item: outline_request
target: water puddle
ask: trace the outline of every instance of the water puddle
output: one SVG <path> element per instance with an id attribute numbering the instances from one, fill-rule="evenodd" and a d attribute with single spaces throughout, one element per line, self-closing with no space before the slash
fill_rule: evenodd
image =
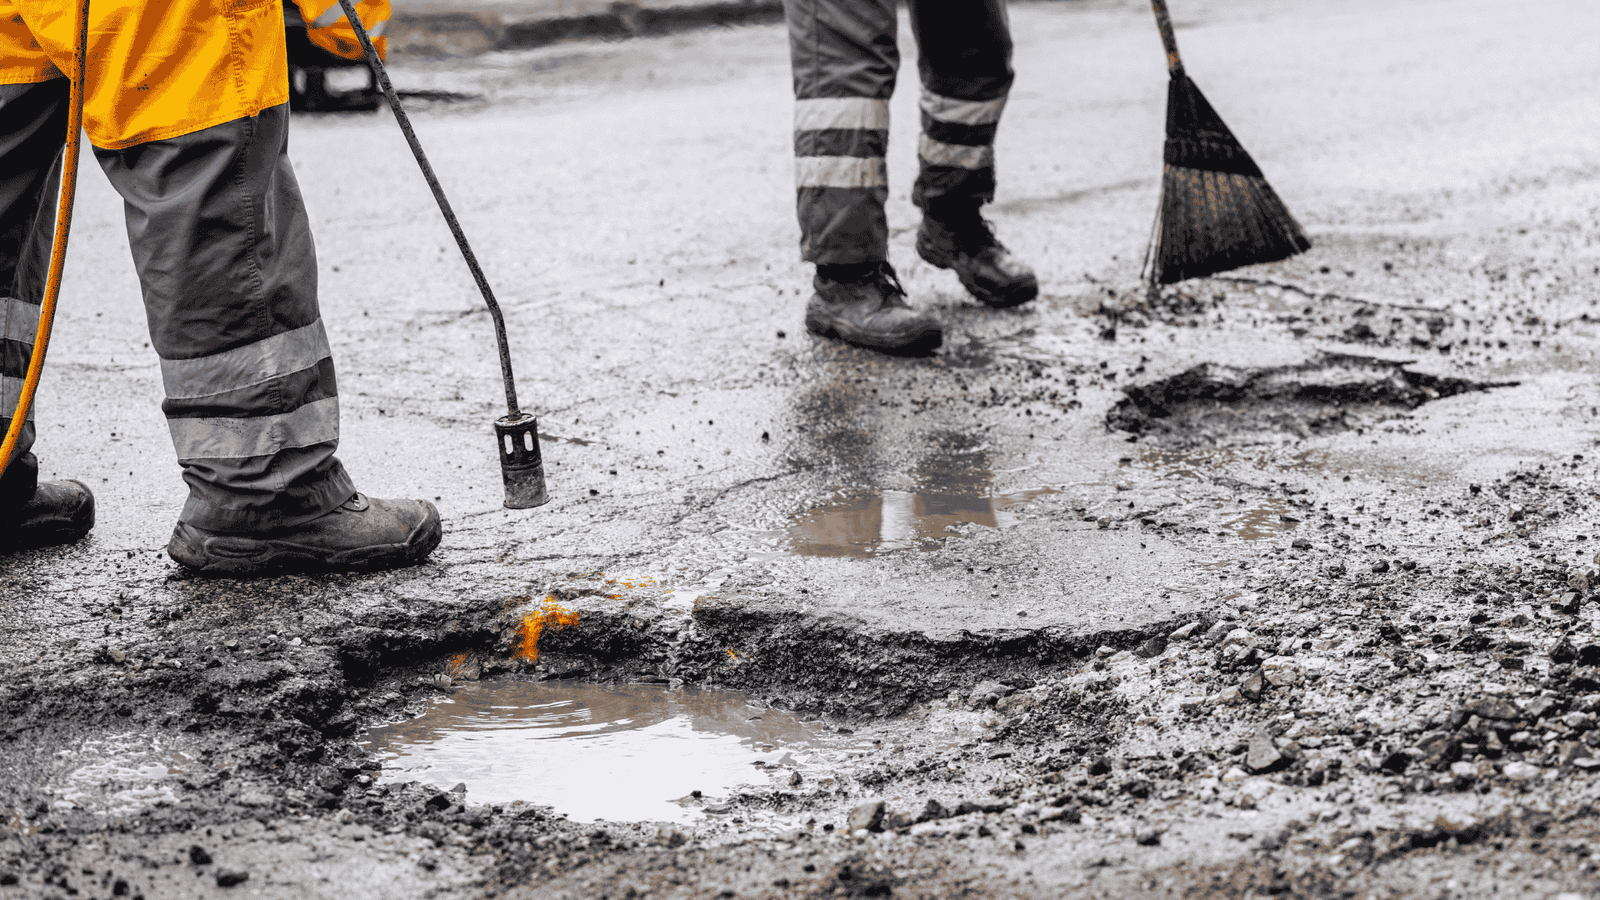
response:
<path id="1" fill-rule="evenodd" d="M 727 811 L 716 801 L 739 788 L 771 786 L 808 760 L 821 739 L 790 713 L 750 706 L 739 692 L 638 685 L 615 686 L 511 680 L 499 680 L 463 686 L 416 719 L 373 729 L 367 741 L 384 760 L 385 781 L 420 781 L 446 789 L 465 782 L 472 801 L 484 803 L 528 802 L 551 806 L 575 820 L 690 822 Z"/>
<path id="2" fill-rule="evenodd" d="M 60 751 L 57 755 L 68 767 L 50 782 L 45 791 L 53 797 L 52 807 L 58 810 L 83 809 L 101 816 L 130 816 L 152 807 L 178 803 L 177 778 L 196 765 L 195 760 L 186 754 L 164 745 L 160 739 L 146 735 L 127 733 L 83 741 L 77 748 Z"/>
<path id="3" fill-rule="evenodd" d="M 1299 451 L 1289 454 L 1249 453 L 1236 449 L 1226 449 L 1207 452 L 1148 448 L 1141 448 L 1135 461 L 1141 467 L 1159 472 L 1162 478 L 1206 484 L 1244 464 L 1257 471 L 1271 470 L 1280 471 L 1322 470 L 1324 463 L 1320 456 L 1309 451 Z M 1246 502 L 1234 508 L 1225 507 L 1206 517 L 1214 526 L 1244 541 L 1270 540 L 1298 527 L 1302 513 L 1285 498 L 1261 494 L 1251 491 Z"/>
<path id="4" fill-rule="evenodd" d="M 786 532 L 791 551 L 810 556 L 869 558 L 896 550 L 936 548 L 941 540 L 969 525 L 1003 529 L 1017 521 L 1013 509 L 1056 491 L 1046 488 L 1001 494 L 993 493 L 990 454 L 982 445 L 944 449 L 919 460 L 912 475 L 913 490 L 873 489 L 840 492 L 832 501 L 803 511 L 793 518 Z"/>
<path id="5" fill-rule="evenodd" d="M 815 556 L 869 558 L 888 552 L 907 549 L 933 549 L 963 525 L 971 524 L 993 528 L 1005 528 L 1017 519 L 1009 510 L 1055 491 L 1049 488 L 998 495 L 920 491 L 879 490 L 863 495 L 846 496 L 835 502 L 803 512 L 789 527 L 790 544 L 796 553 Z"/>

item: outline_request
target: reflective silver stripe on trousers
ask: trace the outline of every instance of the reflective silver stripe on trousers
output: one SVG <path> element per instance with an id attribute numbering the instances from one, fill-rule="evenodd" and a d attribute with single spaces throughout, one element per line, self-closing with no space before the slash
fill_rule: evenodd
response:
<path id="1" fill-rule="evenodd" d="M 953 99 L 924 90 L 921 95 L 920 108 L 934 119 L 952 124 L 969 125 L 985 125 L 998 123 L 1007 100 L 1006 96 L 986 101 L 973 101 Z"/>
<path id="2" fill-rule="evenodd" d="M 13 416 L 21 397 L 24 379 L 0 375 L 0 419 L 8 420 Z M 37 404 L 36 402 L 30 405 L 27 420 L 32 422 Z M 0 438 L 3 438 L 3 432 L 0 432 Z"/>
<path id="3" fill-rule="evenodd" d="M 321 318 L 309 325 L 211 356 L 181 360 L 161 360 L 161 367 L 167 398 L 175 400 L 196 399 L 249 387 L 271 379 L 311 368 L 332 355 Z"/>
<path id="4" fill-rule="evenodd" d="M 31 345 L 35 340 L 41 307 L 18 300 L 17 298 L 0 298 L 0 338 Z"/>
<path id="5" fill-rule="evenodd" d="M 991 145 L 974 146 L 951 144 L 938 141 L 921 134 L 918 149 L 919 155 L 923 160 L 932 165 L 954 167 L 972 170 L 992 168 L 994 164 L 994 151 Z"/>
<path id="6" fill-rule="evenodd" d="M 887 186 L 885 159 L 829 156 L 825 157 L 796 157 L 796 187 L 870 188 Z"/>
<path id="7" fill-rule="evenodd" d="M 339 435 L 339 409 L 337 397 L 332 397 L 310 403 L 290 413 L 251 418 L 171 418 L 168 423 L 179 461 L 231 459 L 269 456 L 283 450 L 336 441 Z"/>
<path id="8" fill-rule="evenodd" d="M 794 130 L 798 132 L 837 129 L 872 130 L 887 130 L 889 126 L 889 101 L 866 98 L 818 98 L 796 100 L 794 115 Z"/>

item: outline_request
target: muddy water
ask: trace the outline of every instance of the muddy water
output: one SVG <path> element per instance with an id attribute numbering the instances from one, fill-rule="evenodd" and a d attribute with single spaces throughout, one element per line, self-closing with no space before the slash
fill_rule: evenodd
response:
<path id="1" fill-rule="evenodd" d="M 1266 458 L 1233 450 L 1195 451 L 1141 448 L 1135 461 L 1140 467 L 1157 472 L 1162 478 L 1183 481 L 1206 482 L 1218 475 L 1224 475 L 1242 463 L 1259 470 L 1266 466 Z M 1288 501 L 1279 497 L 1250 494 L 1235 508 L 1226 508 L 1208 517 L 1217 528 L 1245 541 L 1270 540 L 1296 528 L 1302 514 Z M 1321 461 L 1304 452 L 1292 454 L 1288 460 L 1273 458 L 1270 466 L 1277 470 L 1321 469 Z"/>
<path id="2" fill-rule="evenodd" d="M 897 550 L 933 548 L 956 529 L 967 524 L 1001 529 L 1015 521 L 1014 508 L 1055 491 L 1047 488 L 1002 494 L 992 493 L 993 473 L 988 452 L 978 448 L 961 451 L 937 453 L 920 460 L 913 475 L 915 490 L 878 489 L 842 492 L 832 501 L 801 512 L 791 522 L 787 531 L 790 548 L 801 555 L 866 558 Z"/>
<path id="3" fill-rule="evenodd" d="M 795 766 L 818 739 L 790 713 L 749 706 L 742 693 L 642 685 L 615 686 L 501 680 L 464 686 L 416 719 L 373 729 L 368 743 L 385 760 L 384 780 L 419 781 L 447 788 L 464 782 L 473 801 L 483 803 L 528 802 L 550 806 L 576 820 L 689 822 L 720 811 L 716 800 L 743 786 L 771 784 L 765 766 Z"/>

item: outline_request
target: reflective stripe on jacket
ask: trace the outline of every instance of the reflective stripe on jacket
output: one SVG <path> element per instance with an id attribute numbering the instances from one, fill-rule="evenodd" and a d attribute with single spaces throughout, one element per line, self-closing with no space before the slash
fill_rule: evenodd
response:
<path id="1" fill-rule="evenodd" d="M 261 110 L 288 102 L 287 61 L 281 0 L 92 0 L 84 127 L 93 145 L 111 150 L 185 134 L 258 114 Z M 39 83 L 71 70 L 77 0 L 0 0 L 0 84 Z"/>
<path id="2" fill-rule="evenodd" d="M 300 11 L 306 25 L 308 39 L 316 46 L 342 58 L 353 60 L 363 59 L 365 54 L 353 29 L 346 18 L 338 0 L 291 0 Z M 381 59 L 386 59 L 387 39 L 383 35 L 392 13 L 390 0 L 357 0 L 354 4 L 356 12 L 374 45 Z"/>

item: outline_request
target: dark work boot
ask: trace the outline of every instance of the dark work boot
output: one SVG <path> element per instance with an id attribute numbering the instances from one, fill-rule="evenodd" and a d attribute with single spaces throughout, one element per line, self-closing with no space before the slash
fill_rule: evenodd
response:
<path id="1" fill-rule="evenodd" d="M 30 500 L 16 507 L 0 510 L 0 555 L 18 550 L 60 545 L 74 542 L 84 537 L 93 528 L 95 516 L 93 495 L 87 486 L 75 480 L 38 483 Z"/>
<path id="2" fill-rule="evenodd" d="M 443 534 L 437 509 L 427 501 L 370 499 L 359 493 L 331 512 L 306 524 L 253 534 L 229 534 L 212 532 L 179 522 L 167 549 L 173 560 L 202 574 L 246 577 L 287 571 L 316 572 L 393 569 L 418 564 L 437 547 Z"/>
<path id="3" fill-rule="evenodd" d="M 1038 281 L 1032 269 L 1012 255 L 996 238 L 990 224 L 982 218 L 976 203 L 925 209 L 916 244 L 919 255 L 930 264 L 955 271 L 961 282 L 973 296 L 991 308 L 1006 308 L 1030 301 L 1038 295 Z"/>
<path id="4" fill-rule="evenodd" d="M 836 338 L 852 344 L 893 354 L 928 353 L 942 344 L 942 327 L 933 313 L 912 309 L 905 300 L 905 291 L 887 261 L 862 267 L 861 274 L 839 279 L 827 276 L 820 265 L 814 280 L 815 293 L 807 305 L 805 323 L 808 330 L 820 336 Z"/>

